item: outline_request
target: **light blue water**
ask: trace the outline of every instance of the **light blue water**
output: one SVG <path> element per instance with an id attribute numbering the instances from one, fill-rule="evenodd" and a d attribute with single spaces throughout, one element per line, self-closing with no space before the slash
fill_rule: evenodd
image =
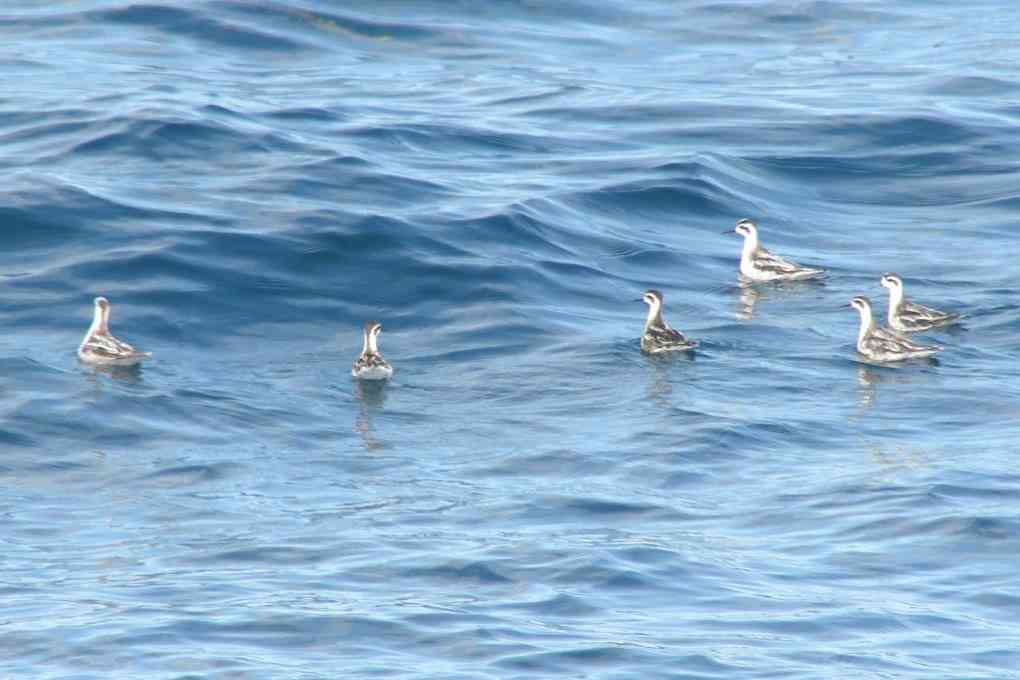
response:
<path id="1" fill-rule="evenodd" d="M 85 678 L 1020 678 L 1020 517 L 1017 256 L 1020 11 L 1007 3 L 650 2 L 154 2 L 17 2 L 0 8 L 0 324 L 0 677 Z M 937 362 L 873 368 L 856 360 L 854 294 L 885 304 L 879 274 L 897 270 L 917 301 L 966 313 L 966 326 L 926 337 L 946 347 Z M 737 286 L 738 237 L 719 234 L 741 217 L 754 218 L 774 251 L 832 271 L 824 285 Z M 80 366 L 74 356 L 98 293 L 113 301 L 113 332 L 156 356 L 141 371 L 109 373 Z M 666 318 L 703 344 L 697 354 L 653 361 L 636 351 L 645 307 L 633 299 L 653 285 L 666 293 Z M 382 349 L 398 372 L 384 388 L 354 385 L 348 371 L 367 317 L 383 321 Z"/>

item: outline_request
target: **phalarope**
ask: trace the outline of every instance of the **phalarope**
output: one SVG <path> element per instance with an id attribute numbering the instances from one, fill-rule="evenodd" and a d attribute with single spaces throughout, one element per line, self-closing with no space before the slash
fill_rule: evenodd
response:
<path id="1" fill-rule="evenodd" d="M 851 300 L 850 305 L 859 311 L 861 320 L 857 343 L 857 351 L 866 358 L 878 362 L 891 362 L 914 358 L 928 357 L 943 349 L 937 346 L 926 346 L 915 343 L 887 328 L 875 327 L 870 299 L 858 295 Z"/>
<path id="2" fill-rule="evenodd" d="M 133 346 L 114 337 L 109 331 L 110 303 L 105 297 L 95 297 L 94 302 L 94 315 L 93 320 L 78 349 L 78 355 L 81 360 L 88 363 L 96 364 L 128 366 L 136 364 L 151 356 L 151 352 L 138 352 Z"/>
<path id="3" fill-rule="evenodd" d="M 921 332 L 935 327 L 952 323 L 960 318 L 960 314 L 945 312 L 914 303 L 905 298 L 902 279 L 896 273 L 886 273 L 881 278 L 881 285 L 889 290 L 888 321 L 890 327 L 901 332 Z"/>
<path id="4" fill-rule="evenodd" d="M 640 343 L 641 350 L 646 353 L 655 354 L 665 352 L 691 350 L 698 344 L 687 337 L 681 332 L 670 327 L 662 317 L 663 295 L 658 290 L 650 289 L 639 299 L 649 305 L 649 309 Z"/>
<path id="5" fill-rule="evenodd" d="M 752 281 L 802 280 L 822 276 L 826 271 L 822 269 L 805 267 L 777 256 L 759 244 L 757 226 L 750 219 L 740 219 L 733 230 L 727 230 L 723 233 L 734 232 L 744 237 L 739 271 L 746 278 Z"/>
<path id="6" fill-rule="evenodd" d="M 357 378 L 367 380 L 384 380 L 390 378 L 393 373 L 393 368 L 382 356 L 378 349 L 377 340 L 382 328 L 381 324 L 375 321 L 368 321 L 364 324 L 363 335 L 363 348 L 357 359 L 353 362 L 352 375 Z"/>

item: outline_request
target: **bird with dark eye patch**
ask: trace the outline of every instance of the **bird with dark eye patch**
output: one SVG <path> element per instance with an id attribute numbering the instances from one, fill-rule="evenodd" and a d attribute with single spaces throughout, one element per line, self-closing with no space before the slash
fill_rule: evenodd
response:
<path id="1" fill-rule="evenodd" d="M 908 333 L 920 332 L 959 321 L 960 315 L 956 313 L 945 312 L 914 303 L 907 299 L 904 294 L 903 280 L 896 273 L 886 273 L 881 278 L 881 285 L 889 290 L 888 321 L 889 326 L 898 331 Z"/>
<path id="2" fill-rule="evenodd" d="M 390 378 L 393 373 L 393 368 L 382 356 L 378 348 L 378 337 L 382 329 L 381 324 L 375 321 L 368 321 L 364 324 L 363 333 L 363 347 L 361 353 L 352 365 L 352 376 L 364 380 L 384 380 Z"/>
<path id="3" fill-rule="evenodd" d="M 722 233 L 736 233 L 744 237 L 744 241 L 739 268 L 740 274 L 748 280 L 757 282 L 802 280 L 823 277 L 825 273 L 825 269 L 805 267 L 774 254 L 759 244 L 757 225 L 749 219 L 741 219 L 736 224 L 734 229 L 725 231 Z"/>
<path id="4" fill-rule="evenodd" d="M 646 353 L 655 354 L 677 351 L 688 351 L 693 349 L 697 346 L 696 342 L 690 339 L 681 332 L 670 327 L 662 316 L 663 296 L 658 290 L 650 289 L 639 299 L 647 304 L 649 308 L 640 343 L 641 350 Z"/>
<path id="5" fill-rule="evenodd" d="M 148 352 L 139 352 L 131 345 L 118 339 L 110 333 L 109 324 L 111 305 L 105 297 L 95 297 L 94 302 L 94 313 L 93 320 L 78 349 L 78 357 L 84 362 L 97 365 L 122 366 L 133 366 L 152 355 Z"/>
<path id="6" fill-rule="evenodd" d="M 870 300 L 862 295 L 851 299 L 850 306 L 859 311 L 861 320 L 857 343 L 857 351 L 867 359 L 877 362 L 892 362 L 915 358 L 922 358 L 931 356 L 943 348 L 936 346 L 926 346 L 915 343 L 903 336 L 887 328 L 876 327 Z"/>

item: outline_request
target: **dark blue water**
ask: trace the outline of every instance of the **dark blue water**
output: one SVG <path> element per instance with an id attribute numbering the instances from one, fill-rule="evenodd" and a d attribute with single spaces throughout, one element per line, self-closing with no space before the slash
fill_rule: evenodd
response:
<path id="1" fill-rule="evenodd" d="M 0 677 L 91 678 L 1020 678 L 1020 471 L 1020 305 L 1016 295 L 1020 182 L 1020 8 L 1009 3 L 704 1 L 430 2 L 14 0 L 0 14 Z M 878 275 L 897 270 L 917 301 L 966 313 L 966 326 L 926 337 L 946 347 L 939 360 L 883 369 L 856 360 L 854 294 L 885 302 Z M 832 271 L 824 285 L 738 287 L 739 238 L 719 234 L 743 216 L 755 219 L 773 250 Z M 74 357 L 97 294 L 111 298 L 114 333 L 156 356 L 138 372 L 89 370 Z M 666 293 L 667 318 L 704 345 L 694 356 L 650 361 L 636 350 L 645 308 L 633 299 L 653 285 Z M 383 321 L 382 349 L 398 371 L 383 389 L 351 383 L 362 321 Z"/>

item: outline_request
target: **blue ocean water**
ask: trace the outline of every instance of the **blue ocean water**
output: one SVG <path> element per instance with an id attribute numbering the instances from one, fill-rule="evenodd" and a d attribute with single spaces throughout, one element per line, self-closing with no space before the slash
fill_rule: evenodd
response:
<path id="1" fill-rule="evenodd" d="M 1020 516 L 1017 257 L 1020 159 L 1020 7 L 1002 3 L 600 0 L 455 2 L 13 0 L 0 7 L 0 321 L 0 678 L 1020 678 Z M 925 336 L 945 347 L 938 360 L 880 368 L 857 361 L 851 296 L 865 293 L 884 308 L 881 272 L 899 271 L 917 301 L 966 313 L 965 326 Z M 824 284 L 740 287 L 735 276 L 740 239 L 719 232 L 751 216 L 774 251 L 832 271 Z M 113 302 L 112 331 L 155 357 L 137 372 L 82 367 L 74 356 L 99 293 Z M 666 293 L 666 318 L 703 344 L 695 355 L 649 360 L 636 349 L 646 308 L 634 299 L 651 286 Z M 398 370 L 390 385 L 356 385 L 349 376 L 365 318 L 382 320 L 381 348 Z"/>

